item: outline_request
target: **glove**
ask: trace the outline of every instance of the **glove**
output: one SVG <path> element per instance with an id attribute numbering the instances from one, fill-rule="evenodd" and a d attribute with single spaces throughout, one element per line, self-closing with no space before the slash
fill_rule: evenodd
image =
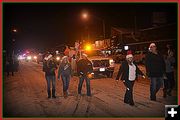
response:
<path id="1" fill-rule="evenodd" d="M 146 78 L 145 75 L 141 76 L 145 79 Z"/>

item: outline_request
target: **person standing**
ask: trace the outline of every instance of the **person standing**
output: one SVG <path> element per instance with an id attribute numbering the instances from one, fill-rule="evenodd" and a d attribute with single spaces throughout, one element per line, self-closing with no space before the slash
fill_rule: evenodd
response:
<path id="1" fill-rule="evenodd" d="M 132 106 L 134 105 L 133 94 L 133 89 L 134 83 L 137 78 L 138 75 L 142 75 L 145 78 L 144 74 L 141 72 L 137 66 L 133 61 L 133 56 L 131 52 L 132 51 L 128 51 L 126 58 L 126 60 L 122 62 L 122 64 L 118 72 L 118 74 L 116 78 L 116 81 L 118 81 L 121 75 L 121 80 L 122 80 L 126 88 L 126 91 L 124 97 L 124 103 L 128 104 Z"/>
<path id="2" fill-rule="evenodd" d="M 90 77 L 89 79 L 88 74 L 91 74 L 93 69 L 92 64 L 88 59 L 86 54 L 82 54 L 82 59 L 80 59 L 77 63 L 77 73 L 79 77 L 78 91 L 79 97 L 81 94 L 82 86 L 85 79 L 86 82 L 87 96 L 91 96 L 90 81 Z"/>
<path id="3" fill-rule="evenodd" d="M 164 58 L 166 66 L 166 79 L 164 79 L 164 92 L 163 97 L 166 97 L 166 95 L 171 96 L 171 93 L 173 88 L 175 84 L 174 75 L 174 71 L 175 59 L 173 55 L 173 52 L 171 52 L 167 55 L 169 56 L 165 55 Z"/>
<path id="4" fill-rule="evenodd" d="M 161 56 L 161 55 L 157 50 L 156 44 L 155 43 L 151 43 L 149 47 L 149 51 L 146 56 L 145 59 L 146 72 L 148 77 L 150 78 L 150 100 L 155 101 L 156 101 L 156 93 L 158 92 L 162 85 L 163 79 L 164 74 L 165 76 L 165 62 L 163 58 L 163 56 Z"/>
<path id="5" fill-rule="evenodd" d="M 5 63 L 6 65 L 7 76 L 9 76 L 10 71 L 11 72 L 13 77 L 14 75 L 14 64 L 13 60 L 11 56 L 8 56 L 5 62 L 7 63 Z"/>
<path id="6" fill-rule="evenodd" d="M 52 94 L 52 98 L 57 98 L 56 97 L 55 93 L 56 91 L 56 82 L 55 75 L 55 71 L 57 68 L 56 64 L 51 54 L 50 54 L 44 58 L 43 65 L 43 71 L 45 72 L 45 76 L 47 83 L 47 87 L 48 99 L 49 97 L 50 99 Z M 52 85 L 52 93 L 51 90 L 51 83 Z"/>
<path id="7" fill-rule="evenodd" d="M 66 56 L 62 57 L 62 62 L 60 64 L 58 72 L 58 81 L 60 78 L 60 74 L 62 79 L 63 85 L 63 92 L 64 98 L 67 98 L 68 96 L 68 91 L 70 79 L 72 71 L 71 65 L 68 60 L 68 58 L 69 57 Z"/>

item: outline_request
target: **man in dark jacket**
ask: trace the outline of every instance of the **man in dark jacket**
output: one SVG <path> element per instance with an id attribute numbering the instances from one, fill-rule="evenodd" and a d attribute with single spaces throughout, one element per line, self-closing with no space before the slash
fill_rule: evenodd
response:
<path id="1" fill-rule="evenodd" d="M 154 101 L 156 101 L 156 94 L 159 90 L 161 87 L 163 80 L 163 76 L 165 73 L 165 63 L 163 57 L 164 56 L 162 56 L 158 53 L 157 48 L 155 44 L 156 43 L 151 43 L 149 47 L 149 53 L 147 53 L 145 60 L 146 71 L 147 75 L 150 79 L 150 99 Z"/>
<path id="2" fill-rule="evenodd" d="M 128 56 L 127 54 L 126 59 L 122 64 L 118 72 L 118 74 L 116 78 L 116 80 L 120 80 L 119 79 L 121 75 L 121 80 L 123 80 L 123 82 L 126 87 L 126 92 L 124 98 L 124 103 L 125 103 L 129 104 L 133 106 L 134 105 L 133 96 L 133 90 L 134 82 L 137 78 L 138 75 L 143 75 L 141 76 L 145 77 L 142 72 L 141 72 L 137 66 L 133 61 L 133 56 L 130 51 L 129 53 L 128 51 Z"/>
<path id="3" fill-rule="evenodd" d="M 57 68 L 56 64 L 53 60 L 52 55 L 47 56 L 49 57 L 45 57 L 45 59 L 43 63 L 43 71 L 45 72 L 45 76 L 47 83 L 47 88 L 48 98 L 51 98 L 51 82 L 52 84 L 52 97 L 55 98 L 56 98 L 55 92 L 56 90 L 55 74 L 55 71 Z"/>
<path id="4" fill-rule="evenodd" d="M 79 81 L 78 90 L 78 94 L 81 95 L 82 85 L 85 78 L 86 82 L 87 94 L 87 96 L 91 96 L 90 83 L 90 79 L 88 78 L 88 74 L 92 73 L 93 68 L 92 67 L 92 63 L 87 59 L 87 55 L 86 54 L 82 54 L 82 59 L 79 60 L 77 64 L 77 72 L 79 76 Z"/>

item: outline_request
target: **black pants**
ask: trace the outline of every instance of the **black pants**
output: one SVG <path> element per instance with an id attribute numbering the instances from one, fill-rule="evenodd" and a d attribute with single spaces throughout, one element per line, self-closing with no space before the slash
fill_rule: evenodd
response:
<path id="1" fill-rule="evenodd" d="M 126 88 L 126 92 L 124 97 L 124 101 L 125 103 L 134 104 L 133 97 L 133 91 L 134 81 L 125 80 L 124 85 L 125 83 Z"/>
<path id="2" fill-rule="evenodd" d="M 169 92 L 170 94 L 175 84 L 174 76 L 174 72 L 168 72 L 170 73 L 166 73 L 167 79 L 164 80 L 164 92 Z"/>

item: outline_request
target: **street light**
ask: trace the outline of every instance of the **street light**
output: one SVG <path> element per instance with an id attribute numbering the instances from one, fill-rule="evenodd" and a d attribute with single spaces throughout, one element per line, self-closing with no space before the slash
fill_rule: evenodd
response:
<path id="1" fill-rule="evenodd" d="M 89 16 L 87 12 L 85 10 L 82 14 L 82 18 L 85 20 L 88 20 L 88 16 Z M 87 32 L 88 36 L 87 34 L 88 39 L 87 37 L 88 41 L 90 37 L 89 34 L 88 25 L 87 28 L 86 27 L 88 34 Z"/>
<path id="2" fill-rule="evenodd" d="M 14 38 L 12 40 L 12 61 L 14 65 L 15 50 L 15 44 L 16 38 L 15 40 L 16 37 L 17 29 L 14 28 L 12 31 L 14 33 L 13 36 Z"/>
<path id="3" fill-rule="evenodd" d="M 102 25 L 103 33 L 103 37 L 105 40 L 105 22 L 102 18 L 92 15 L 90 15 L 97 19 L 101 21 L 102 21 Z M 86 20 L 87 20 L 87 19 L 89 15 L 87 12 L 83 12 L 85 13 L 82 13 L 82 18 Z"/>
<path id="4" fill-rule="evenodd" d="M 88 13 L 84 12 L 82 15 L 83 19 L 87 19 L 88 17 Z"/>
<path id="5" fill-rule="evenodd" d="M 15 29 L 11 30 L 15 33 L 17 32 L 17 29 Z"/>

